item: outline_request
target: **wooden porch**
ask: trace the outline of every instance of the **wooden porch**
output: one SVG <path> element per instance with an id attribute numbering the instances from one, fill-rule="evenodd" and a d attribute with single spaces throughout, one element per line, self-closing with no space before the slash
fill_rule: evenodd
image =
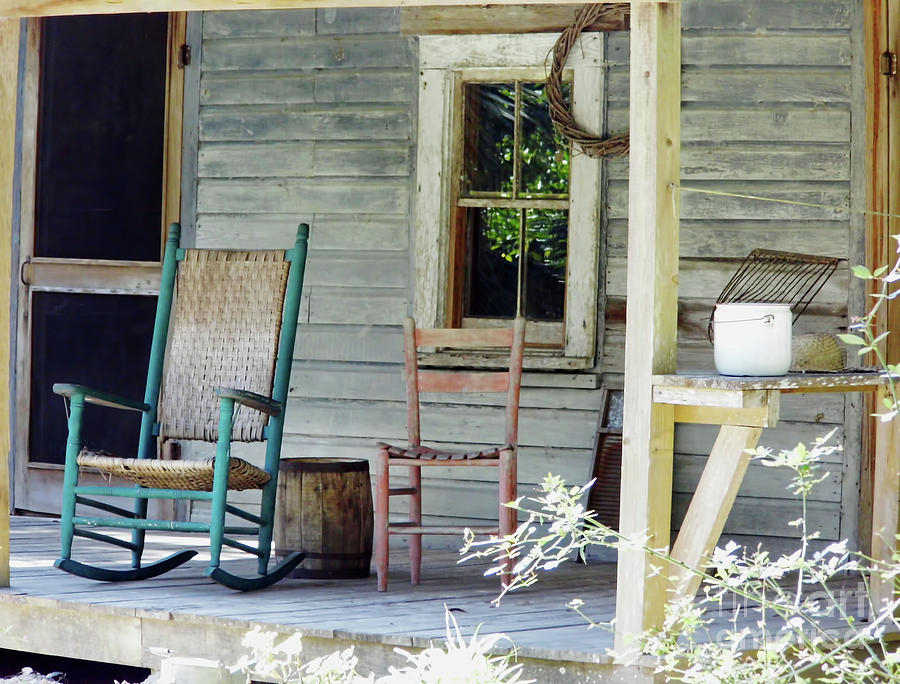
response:
<path id="1" fill-rule="evenodd" d="M 481 576 L 485 566 L 475 562 L 457 565 L 454 551 L 425 552 L 420 586 L 410 586 L 402 548 L 392 563 L 389 592 L 377 593 L 375 574 L 366 579 L 333 581 L 289 579 L 259 593 L 231 593 L 202 575 L 208 559 L 202 551 L 193 561 L 157 579 L 127 584 L 91 582 L 53 569 L 59 546 L 59 525 L 55 519 L 14 517 L 12 521 L 12 587 L 0 591 L 0 611 L 5 629 L 0 630 L 0 648 L 156 668 L 166 654 L 237 661 L 242 637 L 255 625 L 284 634 L 299 630 L 305 636 L 303 654 L 307 660 L 354 644 L 362 672 L 386 672 L 388 665 L 404 662 L 394 649 L 423 648 L 446 635 L 444 605 L 451 610 L 465 636 L 502 632 L 510 637 L 529 676 L 543 682 L 588 682 L 638 680 L 651 677 L 649 670 L 614 664 L 606 651 L 614 646 L 611 632 L 587 629 L 582 618 L 565 606 L 573 598 L 582 598 L 585 611 L 598 621 L 609 621 L 615 613 L 615 563 L 565 564 L 534 586 L 508 595 L 497 608 L 490 603 L 498 594 L 497 580 Z M 158 533 L 148 536 L 147 560 L 155 560 L 197 540 L 188 535 Z M 866 619 L 857 579 L 849 576 L 836 590 L 844 599 L 844 607 L 855 616 Z M 86 539 L 79 539 L 80 550 L 94 561 L 109 560 L 116 551 Z M 729 607 L 709 625 L 712 638 L 722 638 L 732 626 L 733 609 Z M 225 562 L 251 573 L 255 569 L 243 554 L 227 550 Z M 738 624 L 754 625 L 759 615 L 744 610 Z M 827 627 L 840 628 L 836 617 Z M 124 552 L 115 557 L 127 563 Z"/>

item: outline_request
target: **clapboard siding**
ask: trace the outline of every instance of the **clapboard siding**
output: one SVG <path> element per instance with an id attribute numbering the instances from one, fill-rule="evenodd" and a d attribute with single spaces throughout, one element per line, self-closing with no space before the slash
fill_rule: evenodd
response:
<path id="1" fill-rule="evenodd" d="M 312 224 L 312 233 L 286 424 L 284 456 L 340 456 L 373 460 L 375 439 L 404 440 L 406 431 L 400 322 L 411 308 L 411 203 L 414 187 L 419 62 L 416 37 L 399 35 L 398 9 L 313 9 L 286 11 L 205 13 L 200 93 L 196 239 L 200 245 L 275 247 L 289 245 L 301 220 Z M 685 0 L 683 7 L 681 270 L 679 281 L 679 368 L 712 368 L 712 347 L 704 336 L 714 297 L 750 250 L 759 246 L 847 257 L 850 253 L 849 183 L 858 160 L 851 158 L 851 91 L 861 72 L 850 47 L 855 4 L 848 0 Z M 525 494 L 550 471 L 578 484 L 589 479 L 600 392 L 557 376 L 559 386 L 537 380 L 523 387 L 519 476 Z M 605 301 L 603 342 L 594 372 L 610 379 L 623 368 L 627 237 L 628 158 L 608 162 L 606 270 L 601 276 Z M 485 394 L 468 397 L 430 395 L 423 407 L 423 434 L 444 446 L 483 445 L 501 438 L 503 430 L 503 397 Z M 796 538 L 797 530 L 786 525 L 799 511 L 786 488 L 789 475 L 752 463 L 726 530 L 729 534 Z M 426 473 L 425 520 L 480 522 L 496 514 L 496 473 L 436 467 Z M 764 431 L 761 443 L 778 449 L 813 440 L 836 426 L 843 436 L 844 404 L 841 396 L 821 395 L 813 403 L 800 396 L 783 397 L 780 427 Z M 676 431 L 673 516 L 677 527 L 715 437 L 714 427 L 681 424 Z M 623 32 L 607 37 L 607 117 L 611 132 L 628 128 L 629 36 Z M 833 278 L 795 329 L 836 331 L 846 324 L 849 274 L 844 266 Z M 825 465 L 830 473 L 811 498 L 811 520 L 829 540 L 838 535 L 843 481 L 840 460 Z M 802 204 L 773 204 L 712 193 L 764 196 Z M 252 448 L 244 454 L 257 461 L 262 453 Z M 439 538 L 425 541 L 439 545 L 457 543 Z M 601 53 L 577 56 L 600 61 Z"/>
<path id="2" fill-rule="evenodd" d="M 810 249 L 810 245 L 816 245 L 816 253 L 825 256 L 846 258 L 849 250 L 849 237 L 846 225 L 842 222 L 792 221 L 788 231 L 783 221 L 766 219 L 758 221 L 730 221 L 726 223 L 714 220 L 683 220 L 679 226 L 680 254 L 682 258 L 701 258 L 712 253 L 737 261 L 742 259 L 760 244 L 776 245 L 783 251 L 803 252 Z M 609 221 L 607 236 L 607 248 L 609 257 L 625 258 L 627 246 L 627 220 L 617 219 Z"/>
<path id="3" fill-rule="evenodd" d="M 686 25 L 681 44 L 682 62 L 687 66 L 716 65 L 742 65 L 769 66 L 782 68 L 795 66 L 832 67 L 848 67 L 851 63 L 851 49 L 844 30 L 838 33 L 787 31 L 787 27 L 779 27 L 781 32 L 769 32 L 765 39 L 765 49 L 760 49 L 760 39 L 754 27 L 752 34 L 727 27 L 716 27 L 715 32 L 696 33 L 698 27 Z M 630 64 L 629 42 L 626 34 L 613 33 L 609 35 L 608 56 L 611 63 L 617 66 Z"/>
<path id="4" fill-rule="evenodd" d="M 316 230 L 311 232 L 309 242 L 311 249 L 378 251 L 406 251 L 409 245 L 408 220 L 407 215 L 345 214 L 314 213 L 306 211 L 301 213 L 279 214 L 275 213 L 257 214 L 246 213 L 224 214 L 204 214 L 198 219 L 197 232 L 198 241 L 207 245 L 239 247 L 278 248 L 290 243 L 296 235 L 297 224 L 304 221 L 316 225 Z"/>
<path id="5" fill-rule="evenodd" d="M 852 168 L 850 132 L 852 79 L 862 77 L 851 50 L 852 3 L 799 0 L 795 2 L 698 0 L 683 3 L 682 78 L 682 126 L 678 368 L 686 369 L 711 368 L 713 348 L 706 338 L 706 324 L 716 296 L 751 250 L 758 247 L 850 257 L 850 201 Z M 628 185 L 628 160 L 622 159 L 607 163 L 609 177 L 605 331 L 601 369 L 619 373 L 624 366 Z M 725 528 L 726 534 L 753 534 L 795 538 L 799 532 L 786 523 L 800 515 L 799 505 L 786 488 L 791 475 L 752 463 Z M 837 427 L 837 442 L 843 440 L 844 398 L 811 402 L 802 397 L 784 397 L 779 427 L 764 430 L 760 443 L 774 449 L 791 448 L 801 441 L 809 443 Z M 714 427 L 695 425 L 676 426 L 673 519 L 677 529 L 716 435 Z M 839 331 L 846 325 L 850 275 L 842 266 L 795 326 L 795 331 Z M 628 128 L 629 38 L 625 33 L 611 35 L 608 45 L 609 128 L 614 131 Z M 840 453 L 822 468 L 830 473 L 813 494 L 809 520 L 828 539 L 838 538 L 843 485 Z M 793 203 L 763 202 L 746 196 L 773 198 Z"/>
<path id="6" fill-rule="evenodd" d="M 365 102 L 382 97 L 384 102 L 408 102 L 413 88 L 407 75 L 385 70 L 369 70 L 363 73 L 280 73 L 276 76 L 252 74 L 248 75 L 216 74 L 204 77 L 201 82 L 201 101 L 205 104 L 237 104 L 250 101 L 258 104 L 285 103 L 304 103 Z"/>

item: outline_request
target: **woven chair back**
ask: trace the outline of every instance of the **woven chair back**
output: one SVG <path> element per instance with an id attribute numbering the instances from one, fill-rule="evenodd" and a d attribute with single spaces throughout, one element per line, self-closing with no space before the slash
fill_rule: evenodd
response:
<path id="1" fill-rule="evenodd" d="M 186 250 L 184 260 L 179 264 L 169 343 L 159 409 L 160 434 L 162 438 L 214 441 L 218 438 L 219 402 L 215 394 L 216 388 L 234 388 L 271 396 L 289 265 L 283 251 L 236 251 Z M 241 407 L 235 417 L 232 439 L 236 441 L 262 441 L 267 418 L 264 414 Z"/>

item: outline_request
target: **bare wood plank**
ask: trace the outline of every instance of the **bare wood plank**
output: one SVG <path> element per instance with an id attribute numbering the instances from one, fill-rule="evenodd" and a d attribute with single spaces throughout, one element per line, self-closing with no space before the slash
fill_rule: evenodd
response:
<path id="1" fill-rule="evenodd" d="M 431 35 L 420 38 L 420 69 L 475 68 L 485 67 L 495 69 L 507 67 L 521 68 L 531 66 L 543 68 L 557 38 L 553 34 L 534 35 L 509 35 L 499 34 L 476 37 Z M 587 66 L 598 66 L 603 64 L 604 38 L 602 34 L 590 33 L 582 35 L 572 48 L 567 64 L 572 69 Z M 460 50 L 467 51 L 460 55 Z"/>
<path id="2" fill-rule="evenodd" d="M 684 8 L 684 25 L 693 28 L 727 29 L 754 32 L 767 28 L 782 30 L 787 29 L 841 29 L 848 29 L 853 18 L 851 7 L 846 3 L 839 0 L 800 0 L 796 2 L 784 3 L 779 0 L 759 0 L 751 6 L 741 0 L 703 0 L 686 4 Z"/>
<path id="3" fill-rule="evenodd" d="M 313 212 L 342 213 L 364 213 L 405 214 L 408 207 L 409 193 L 405 179 L 354 179 L 349 182 L 343 182 L 338 178 L 311 178 L 304 179 L 242 180 L 200 179 L 198 185 L 198 213 L 207 212 L 227 213 L 231 212 L 258 211 L 262 213 Z"/>
<path id="4" fill-rule="evenodd" d="M 295 360 L 292 368 L 290 396 L 300 398 L 380 400 L 405 401 L 405 394 L 402 381 L 402 368 L 388 365 L 373 366 L 369 364 L 325 363 Z M 568 386 L 562 382 L 555 386 L 539 384 L 546 380 L 544 374 L 526 373 L 523 378 L 520 407 L 569 408 L 598 411 L 601 406 L 600 392 L 579 386 L 582 379 L 578 376 L 570 376 L 572 385 Z M 466 404 L 500 406 L 506 399 L 490 394 L 476 394 L 465 397 Z M 447 403 L 458 403 L 459 397 L 437 395 L 430 400 Z"/>
<path id="5" fill-rule="evenodd" d="M 509 387 L 509 377 L 507 373 L 491 372 L 464 372 L 446 373 L 431 371 L 421 371 L 418 375 L 418 388 L 420 392 L 506 392 Z"/>
<path id="6" fill-rule="evenodd" d="M 240 248 L 278 249 L 292 244 L 296 236 L 298 222 L 304 221 L 311 224 L 310 249 L 332 250 L 403 251 L 407 250 L 409 233 L 408 221 L 405 215 L 352 213 L 348 214 L 313 213 L 305 212 L 280 214 L 224 213 L 202 213 L 198 219 L 197 235 L 198 245 Z"/>
<path id="7" fill-rule="evenodd" d="M 446 302 L 448 295 L 448 257 L 450 252 L 447 231 L 442 228 L 447 224 L 450 200 L 450 183 L 442 182 L 449 174 L 449 163 L 444 152 L 450 148 L 449 138 L 452 120 L 448 102 L 451 85 L 449 75 L 445 70 L 421 68 L 420 75 L 418 110 L 418 136 L 432 130 L 439 133 L 439 137 L 431 136 L 421 139 L 416 160 L 415 199 L 415 280 L 414 315 L 419 326 L 430 327 L 446 325 Z M 425 170 L 439 170 L 435 174 Z"/>
<path id="8" fill-rule="evenodd" d="M 767 467 L 751 459 L 737 496 L 738 499 L 761 498 L 791 502 L 797 500 L 789 493 L 788 488 L 793 478 L 793 472 L 788 469 Z M 693 495 L 708 459 L 708 455 L 690 455 L 676 453 L 675 462 L 673 491 L 677 494 Z M 823 470 L 829 471 L 824 480 L 813 488 L 809 500 L 837 504 L 841 503 L 843 474 L 841 469 L 828 464 Z M 760 528 L 756 533 L 764 535 L 764 530 Z M 821 470 L 819 475 L 826 475 Z"/>
<path id="9" fill-rule="evenodd" d="M 733 141 L 760 141 L 829 142 L 846 143 L 850 135 L 850 112 L 844 109 L 830 108 L 795 108 L 781 105 L 780 107 L 707 109 L 696 107 L 682 111 L 683 139 L 685 143 L 704 141 L 711 143 Z M 626 130 L 628 125 L 628 107 L 621 105 L 609 107 L 609 125 L 611 130 Z"/>
<path id="10" fill-rule="evenodd" d="M 407 437 L 405 402 L 369 402 L 346 400 L 291 400 L 285 416 L 285 431 L 315 439 L 341 436 L 390 441 L 405 441 Z M 505 412 L 504 407 L 473 406 L 438 404 L 422 405 L 422 437 L 427 443 L 436 442 L 454 443 L 463 441 L 473 444 L 502 444 L 504 440 Z M 521 408 L 519 444 L 537 447 L 550 447 L 588 449 L 592 446 L 597 414 L 591 411 Z"/>
<path id="11" fill-rule="evenodd" d="M 185 73 L 184 65 L 178 64 L 181 57 L 181 46 L 187 44 L 187 15 L 183 12 L 177 12 L 169 15 L 167 46 L 166 99 L 165 109 L 163 166 L 164 170 L 163 187 L 163 203 L 160 252 L 161 257 L 164 247 L 165 237 L 170 223 L 181 221 L 181 195 L 182 143 L 184 123 L 184 95 Z"/>
<path id="12" fill-rule="evenodd" d="M 296 105 L 212 106 L 202 108 L 200 115 L 200 134 L 202 142 L 217 140 L 225 141 L 298 140 L 408 140 L 410 109 L 394 105 L 386 105 L 376 108 L 360 104 L 345 104 L 337 108 L 333 105 Z"/>
<path id="13" fill-rule="evenodd" d="M 850 79 L 847 67 L 825 68 L 806 67 L 795 69 L 775 68 L 736 66 L 730 68 L 686 70 L 683 77 L 682 90 L 682 102 L 711 104 L 726 101 L 736 106 L 755 106 L 761 109 L 767 109 L 785 103 L 806 103 L 819 102 L 832 106 L 848 105 L 850 100 Z M 611 102 L 628 102 L 627 80 L 621 70 L 612 69 L 609 76 Z M 757 49 L 766 50 L 761 44 Z"/>
<path id="14" fill-rule="evenodd" d="M 692 423 L 712 425 L 719 425 L 763 427 L 774 427 L 777 422 L 770 405 L 752 408 L 738 408 L 704 407 L 676 405 L 674 413 L 676 423 Z"/>
<path id="15" fill-rule="evenodd" d="M 294 37 L 302 35 L 313 36 L 316 32 L 316 9 L 306 10 L 270 10 L 239 12 L 206 12 L 203 19 L 203 38 L 221 39 L 226 38 L 269 38 Z"/>
<path id="16" fill-rule="evenodd" d="M 698 181 L 683 185 L 702 191 L 722 192 L 731 194 L 721 195 L 682 191 L 680 200 L 684 218 L 694 220 L 737 220 L 762 219 L 837 221 L 845 222 L 849 220 L 849 186 L 845 183 L 782 183 L 774 182 Z M 627 217 L 627 185 L 619 181 L 611 181 L 609 191 L 610 219 L 620 219 Z M 777 200 L 785 200 L 805 203 L 818 206 L 786 204 Z M 743 197 L 739 195 L 748 195 L 776 200 L 772 202 Z"/>
<path id="17" fill-rule="evenodd" d="M 742 259 L 759 245 L 777 245 L 782 251 L 807 252 L 814 244 L 817 255 L 847 258 L 849 252 L 847 223 L 789 220 L 756 220 L 714 221 L 710 220 L 682 221 L 680 228 L 680 252 L 682 258 L 701 258 L 713 255 L 722 258 Z M 609 222 L 607 245 L 610 257 L 623 257 L 626 251 L 627 239 L 627 220 L 617 219 Z"/>
<path id="18" fill-rule="evenodd" d="M 45 0 L 40 5 L 24 0 L 3 0 L 0 4 L 0 16 L 15 17 L 125 13 L 130 12 L 201 11 L 219 10 L 282 9 L 370 7 L 397 7 L 409 5 L 409 0 L 125 0 L 117 3 L 106 0 Z M 481 5 L 483 0 L 430 0 L 433 5 Z M 496 0 L 495 5 L 544 4 L 547 0 Z M 618 3 L 622 0 L 598 0 L 602 3 L 613 2 Z"/>
<path id="19" fill-rule="evenodd" d="M 13 199 L 13 176 L 15 165 L 15 153 L 19 42 L 21 21 L 0 17 L 0 306 L 5 310 L 11 310 L 10 270 L 11 258 L 13 210 L 16 205 Z M 6 350 L 3 357 L 7 362 L 0 364 L 0 587 L 8 587 L 10 583 L 10 458 L 10 423 L 9 366 L 8 351 L 10 347 L 9 316 L 4 316 L 0 322 L 0 349 Z"/>
<path id="20" fill-rule="evenodd" d="M 634 540 L 649 534 L 648 544 L 653 547 L 668 546 L 672 472 L 673 408 L 652 403 L 652 375 L 662 370 L 675 371 L 678 285 L 678 197 L 673 192 L 679 181 L 680 122 L 681 4 L 632 3 L 631 62 L 631 123 L 628 292 L 633 311 L 627 321 L 623 465 L 621 495 L 620 532 Z M 615 638 L 616 651 L 625 656 L 634 649 L 633 635 L 662 623 L 667 587 L 666 576 L 642 550 L 619 550 Z"/>
<path id="21" fill-rule="evenodd" d="M 415 65 L 413 44 L 410 38 L 398 36 L 356 36 L 350 37 L 324 36 L 320 37 L 295 36 L 276 38 L 254 38 L 207 41 L 204 45 L 203 66 L 206 71 L 237 70 L 257 69 L 261 70 L 294 69 L 298 64 L 307 68 L 319 68 L 362 69 L 378 66 L 407 67 L 412 69 Z"/>
<path id="22" fill-rule="evenodd" d="M 671 551 L 672 558 L 695 570 L 702 570 L 722 532 L 750 459 L 750 455 L 745 451 L 755 447 L 761 434 L 761 428 L 723 426 L 711 453 Z M 669 573 L 676 591 L 685 596 L 693 596 L 699 587 L 701 576 L 685 568 L 672 567 Z"/>
<path id="23" fill-rule="evenodd" d="M 401 8 L 392 7 L 376 8 L 368 7 L 336 8 L 324 8 L 316 10 L 316 31 L 318 35 L 362 35 L 375 33 L 388 34 L 396 34 L 399 30 L 399 15 Z"/>
<path id="24" fill-rule="evenodd" d="M 837 143 L 825 144 L 812 148 L 783 141 L 763 141 L 754 145 L 737 143 L 709 145 L 697 140 L 695 144 L 684 143 L 681 155 L 681 180 L 723 180 L 834 181 L 850 181 L 850 151 L 848 145 Z M 609 161 L 609 178 L 627 179 L 628 171 L 627 157 Z"/>
<path id="25" fill-rule="evenodd" d="M 717 31 L 706 33 L 686 33 L 682 39 L 682 65 L 741 65 L 753 67 L 765 65 L 794 66 L 849 66 L 851 62 L 850 34 L 808 30 L 760 34 L 756 28 L 767 18 L 756 15 L 751 26 L 746 27 L 751 33 L 742 33 L 717 27 Z M 610 35 L 608 56 L 611 61 L 619 65 L 627 64 L 629 59 L 628 34 Z"/>
<path id="26" fill-rule="evenodd" d="M 407 289 L 380 289 L 354 288 L 315 287 L 309 289 L 303 297 L 300 320 L 308 323 L 329 324 L 391 325 L 402 319 L 407 314 Z"/>
<path id="27" fill-rule="evenodd" d="M 732 408 L 744 408 L 752 405 L 759 405 L 759 396 L 765 393 L 761 390 L 746 392 L 739 390 L 728 390 L 720 391 L 712 389 L 679 386 L 653 385 L 653 400 L 659 403 L 677 404 L 690 406 Z"/>
<path id="28" fill-rule="evenodd" d="M 714 372 L 693 371 L 680 374 L 653 375 L 654 385 L 690 388 L 721 390 L 769 390 L 805 392 L 824 391 L 843 392 L 873 390 L 886 384 L 886 380 L 878 373 L 814 373 L 790 373 L 782 376 L 756 377 L 723 376 Z"/>
<path id="29" fill-rule="evenodd" d="M 890 120 L 892 99 L 889 88 L 884 87 L 884 77 L 880 68 L 881 54 L 892 49 L 889 39 L 889 28 L 892 24 L 890 13 L 892 2 L 874 1 L 863 2 L 865 90 L 865 188 L 866 206 L 875 212 L 883 213 L 891 211 L 891 178 Z M 873 497 L 877 422 L 872 419 L 865 421 L 862 431 L 862 461 L 860 470 L 859 537 L 863 552 L 871 552 Z M 864 236 L 865 263 L 871 271 L 890 263 L 893 244 L 889 237 L 891 231 L 888 218 L 884 216 L 867 215 Z M 869 416 L 881 410 L 873 397 L 867 397 L 863 406 L 863 414 Z M 889 330 L 887 317 L 880 316 L 875 322 L 875 332 L 879 335 Z M 876 283 L 868 282 L 865 294 L 872 294 Z"/>
<path id="30" fill-rule="evenodd" d="M 892 562 L 897 543 L 896 538 L 898 530 L 898 498 L 900 494 L 900 421 L 895 419 L 888 422 L 879 422 L 876 427 L 875 440 L 875 458 L 873 480 L 872 509 L 872 533 L 871 546 L 873 559 L 878 562 L 888 564 Z M 872 588 L 871 592 L 873 602 L 876 607 L 886 605 L 895 599 L 895 584 L 892 577 L 882 578 L 878 573 L 874 573 L 871 580 Z M 883 390 L 878 396 L 884 396 Z"/>
<path id="31" fill-rule="evenodd" d="M 604 186 L 602 161 L 583 154 L 575 154 L 570 162 L 572 175 L 570 191 L 569 224 L 565 319 L 565 351 L 568 356 L 589 358 L 594 355 L 596 347 L 596 325 L 599 302 L 596 275 L 601 269 L 600 242 L 596 237 L 597 227 L 601 224 L 603 197 L 598 189 Z M 606 105 L 605 90 L 605 72 L 600 69 L 596 76 L 586 74 L 578 76 L 573 85 L 572 115 L 585 130 L 598 134 L 602 132 Z"/>
<path id="32" fill-rule="evenodd" d="M 465 349 L 492 347 L 508 347 L 512 344 L 513 334 L 512 330 L 508 328 L 498 329 L 485 329 L 467 328 L 451 329 L 417 328 L 415 338 L 417 346 L 432 347 L 447 347 Z"/>
<path id="33" fill-rule="evenodd" d="M 35 257 L 25 264 L 21 272 L 23 281 L 38 291 L 88 291 L 102 293 L 119 293 L 152 295 L 158 293 L 161 269 L 160 264 L 155 262 L 138 262 L 91 260 L 63 260 Z"/>
<path id="34" fill-rule="evenodd" d="M 680 297 L 713 300 L 723 288 L 739 266 L 741 260 L 709 259 L 681 259 L 679 265 L 679 281 Z M 815 298 L 816 305 L 846 304 L 848 286 L 850 276 L 847 267 L 839 267 Z M 612 297 L 624 297 L 626 293 L 626 274 L 628 262 L 620 257 L 610 257 L 608 261 L 607 278 L 607 292 Z"/>
<path id="35" fill-rule="evenodd" d="M 732 510 L 725 523 L 723 535 L 739 534 L 766 537 L 777 537 L 799 539 L 801 535 L 799 528 L 788 523 L 802 516 L 803 512 L 802 504 L 796 498 L 742 497 L 735 498 Z M 807 501 L 807 520 L 810 528 L 820 531 L 821 539 L 834 541 L 838 539 L 841 513 L 839 502 L 825 501 Z M 692 498 L 691 493 L 675 493 L 673 497 L 672 512 L 674 527 L 678 527 L 681 519 L 687 510 Z"/>
<path id="36" fill-rule="evenodd" d="M 411 69 L 386 69 L 369 68 L 354 70 L 331 70 L 311 73 L 307 71 L 213 72 L 204 74 L 200 93 L 202 105 L 353 102 L 388 103 L 402 103 L 411 101 L 415 87 L 415 78 Z"/>
<path id="37" fill-rule="evenodd" d="M 478 6 L 445 8 L 424 6 L 404 8 L 400 11 L 400 32 L 414 35 L 437 34 L 522 33 L 559 32 L 572 24 L 578 5 L 533 5 L 504 7 Z M 627 2 L 616 5 L 608 5 L 598 19 L 584 30 L 591 31 L 612 31 L 627 30 L 629 12 Z"/>

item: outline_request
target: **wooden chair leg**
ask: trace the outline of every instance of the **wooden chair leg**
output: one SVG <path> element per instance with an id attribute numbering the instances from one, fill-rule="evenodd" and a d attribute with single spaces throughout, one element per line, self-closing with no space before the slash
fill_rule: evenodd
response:
<path id="1" fill-rule="evenodd" d="M 516 454 L 512 452 L 502 452 L 499 473 L 499 510 L 498 515 L 500 536 L 504 537 L 513 533 L 517 526 L 517 511 L 505 505 L 506 503 L 517 499 L 517 491 Z M 508 586 L 512 580 L 512 560 L 508 558 L 503 561 L 501 575 L 501 582 L 504 587 Z"/>
<path id="2" fill-rule="evenodd" d="M 421 466 L 410 466 L 408 486 L 414 490 L 409 496 L 409 521 L 419 527 L 422 523 L 421 500 Z M 412 585 L 418 585 L 420 581 L 420 575 L 422 551 L 422 534 L 410 534 L 409 540 L 410 580 Z"/>
<path id="3" fill-rule="evenodd" d="M 389 535 L 388 531 L 389 515 L 389 470 L 388 461 L 389 455 L 387 449 L 379 449 L 375 465 L 376 482 L 374 538 L 376 550 L 376 562 L 378 591 L 386 591 L 387 585 L 389 562 Z"/>

